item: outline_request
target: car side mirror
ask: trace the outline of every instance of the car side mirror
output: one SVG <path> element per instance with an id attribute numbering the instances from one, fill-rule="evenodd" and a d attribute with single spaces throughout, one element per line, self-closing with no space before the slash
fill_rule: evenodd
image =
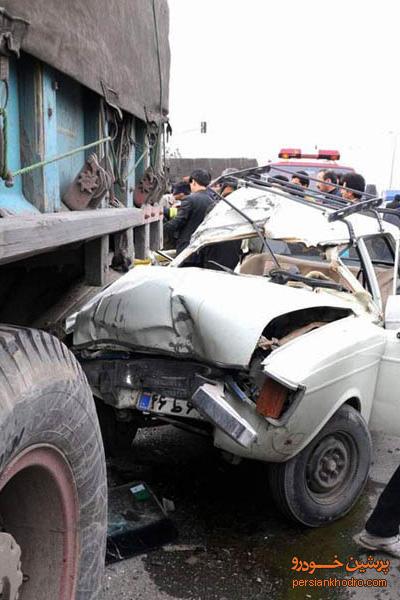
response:
<path id="1" fill-rule="evenodd" d="M 385 329 L 400 329 L 400 295 L 390 295 L 387 300 L 385 311 Z"/>

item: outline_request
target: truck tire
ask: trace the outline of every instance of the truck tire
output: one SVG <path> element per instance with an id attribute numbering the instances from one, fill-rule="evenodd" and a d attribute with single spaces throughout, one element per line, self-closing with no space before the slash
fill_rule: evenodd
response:
<path id="1" fill-rule="evenodd" d="M 100 595 L 104 563 L 106 536 L 107 496 L 104 451 L 92 396 L 84 374 L 72 354 L 55 338 L 43 332 L 0 325 L 0 533 L 0 549 L 9 548 L 8 564 L 12 565 L 11 547 L 21 549 L 21 565 L 14 559 L 14 565 L 4 577 L 15 584 L 22 572 L 25 579 L 19 591 L 21 600 L 93 600 Z"/>
<path id="2" fill-rule="evenodd" d="M 368 428 L 361 414 L 349 405 L 342 405 L 307 447 L 293 458 L 284 463 L 269 464 L 269 478 L 270 490 L 277 505 L 286 516 L 295 521 L 310 527 L 319 527 L 338 519 L 350 511 L 362 492 L 368 477 L 371 459 L 371 440 Z"/>

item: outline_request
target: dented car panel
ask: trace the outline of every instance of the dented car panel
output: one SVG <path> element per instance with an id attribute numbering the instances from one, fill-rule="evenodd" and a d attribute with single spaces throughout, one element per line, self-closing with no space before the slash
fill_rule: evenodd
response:
<path id="1" fill-rule="evenodd" d="M 369 423 L 370 429 L 373 431 L 383 432 L 390 435 L 399 436 L 399 400 L 398 384 L 400 369 L 400 347 L 399 330 L 385 330 L 385 347 L 383 353 L 376 386 L 374 401 L 372 405 Z"/>
<path id="2" fill-rule="evenodd" d="M 242 211 L 271 239 L 302 242 L 307 246 L 335 246 L 350 243 L 349 227 L 341 220 L 329 222 L 327 217 L 332 213 L 334 209 L 318 207 L 309 202 L 294 202 L 290 194 L 280 191 L 278 196 L 272 188 L 267 192 L 244 187 L 229 195 L 229 202 Z M 192 236 L 190 245 L 172 261 L 172 266 L 178 266 L 192 254 L 207 244 L 234 239 L 242 239 L 256 234 L 251 223 L 245 221 L 238 211 L 223 202 L 219 202 L 207 216 Z M 355 214 L 348 217 L 355 237 L 380 233 L 380 228 L 377 220 L 361 214 Z M 397 228 L 385 222 L 385 231 L 391 232 L 397 240 Z"/>
<path id="3" fill-rule="evenodd" d="M 254 407 L 240 405 L 237 399 L 231 397 L 230 401 L 237 410 L 241 410 L 257 433 L 257 441 L 249 448 L 241 448 L 231 439 L 219 430 L 215 430 L 215 446 L 242 457 L 264 460 L 267 454 L 269 460 L 276 462 L 284 462 L 298 454 L 317 434 L 341 405 L 349 401 L 358 407 L 365 420 L 369 421 L 373 403 L 381 359 L 385 349 L 385 339 L 382 331 L 374 325 L 366 323 L 353 316 L 323 326 L 295 339 L 272 352 L 262 365 L 266 374 L 291 389 L 298 390 L 301 402 L 294 400 L 282 419 L 278 420 L 267 419 L 267 423 L 257 415 Z"/>
<path id="4" fill-rule="evenodd" d="M 266 278 L 237 276 L 231 274 L 193 268 L 178 269 L 159 267 L 134 269 L 109 287 L 78 313 L 74 330 L 74 346 L 78 348 L 91 346 L 101 343 L 114 344 L 140 351 L 158 352 L 186 358 L 201 359 L 209 363 L 239 368 L 247 368 L 264 328 L 278 315 L 315 307 L 341 309 L 351 313 L 351 305 L 344 299 L 325 293 L 311 294 L 306 290 L 272 284 Z"/>
<path id="5" fill-rule="evenodd" d="M 337 220 L 328 219 L 334 210 L 292 197 L 287 192 L 243 187 L 229 196 L 229 202 L 242 210 L 249 222 L 231 206 L 219 201 L 193 235 L 189 246 L 167 267 L 135 268 L 98 295 L 72 319 L 74 347 L 94 393 L 116 411 L 124 411 L 123 417 L 138 423 L 169 422 L 213 437 L 214 445 L 230 455 L 269 462 L 271 492 L 290 517 L 306 525 L 318 526 L 346 514 L 360 495 L 367 479 L 371 456 L 370 428 L 400 435 L 397 386 L 400 363 L 400 338 L 397 330 L 384 328 L 400 326 L 400 300 L 398 284 L 399 229 L 366 214 L 348 214 Z M 189 256 L 207 244 L 257 236 L 256 230 L 268 239 L 284 242 L 290 252 L 272 257 L 270 250 L 250 257 L 237 273 L 179 267 Z M 374 240 L 380 240 L 394 261 L 374 255 Z M 299 243 L 306 252 L 291 252 L 289 244 Z M 386 303 L 391 310 L 385 315 Z"/>
<path id="6" fill-rule="evenodd" d="M 301 432 L 304 437 L 295 444 L 291 443 L 283 449 L 287 455 L 292 456 L 306 446 L 343 403 L 349 402 L 358 407 L 367 423 L 370 417 L 381 360 L 385 349 L 385 339 L 384 330 L 357 317 L 349 317 L 326 325 L 293 340 L 270 354 L 263 363 L 265 373 L 276 380 L 284 382 L 289 379 L 292 385 L 303 386 L 305 390 L 301 403 L 291 413 L 285 424 L 288 439 L 293 435 Z"/>

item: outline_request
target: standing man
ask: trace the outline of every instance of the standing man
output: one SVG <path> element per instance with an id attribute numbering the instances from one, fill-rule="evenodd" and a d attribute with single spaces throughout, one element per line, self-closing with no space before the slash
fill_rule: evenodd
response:
<path id="1" fill-rule="evenodd" d="M 169 250 L 176 248 L 176 239 L 168 231 L 168 221 L 177 216 L 179 207 L 184 199 L 191 193 L 189 184 L 183 181 L 173 185 L 172 200 L 168 199 L 163 209 L 164 217 L 164 224 L 163 231 L 164 243 L 163 248 Z"/>
<path id="2" fill-rule="evenodd" d="M 211 209 L 213 202 L 206 190 L 210 182 L 210 174 L 203 170 L 199 169 L 193 171 L 190 176 L 189 181 L 191 193 L 183 200 L 176 216 L 165 225 L 166 232 L 177 239 L 176 250 L 177 255 L 183 251 L 189 244 L 191 236 L 201 223 L 209 210 Z"/>
<path id="3" fill-rule="evenodd" d="M 241 248 L 242 240 L 229 240 L 208 245 L 204 247 L 197 252 L 198 261 L 197 266 L 207 269 L 218 270 L 224 270 L 224 267 L 230 270 L 234 270 L 237 265 L 240 261 L 241 255 Z M 237 179 L 228 176 L 221 181 L 219 195 L 225 198 L 238 188 Z M 219 202 L 223 202 L 222 198 Z"/>
<path id="4" fill-rule="evenodd" d="M 309 187 L 309 177 L 307 172 L 302 170 L 296 172 L 292 175 L 290 183 L 306 191 Z"/>
<path id="5" fill-rule="evenodd" d="M 343 200 L 349 203 L 356 203 L 361 201 L 363 194 L 365 190 L 365 180 L 363 176 L 357 173 L 345 173 L 342 182 L 343 188 L 341 188 L 341 195 Z"/>
<path id="6" fill-rule="evenodd" d="M 323 196 L 323 200 L 329 201 L 330 200 L 341 201 L 341 194 L 339 188 L 337 187 L 338 179 L 336 174 L 334 171 L 324 170 L 320 170 L 317 176 L 318 180 L 317 187 Z"/>
<path id="7" fill-rule="evenodd" d="M 288 185 L 287 183 L 286 189 L 292 194 L 303 198 L 307 200 L 312 200 L 312 198 L 306 194 L 309 187 L 310 180 L 308 175 L 306 171 L 300 171 L 294 172 Z"/>
<path id="8" fill-rule="evenodd" d="M 393 556 L 400 558 L 400 537 L 399 533 L 400 517 L 400 505 L 399 501 L 400 491 L 400 467 L 398 467 L 394 473 L 381 494 L 373 511 L 366 523 L 364 530 L 353 538 L 359 545 L 370 550 L 377 551 L 381 551 Z"/>

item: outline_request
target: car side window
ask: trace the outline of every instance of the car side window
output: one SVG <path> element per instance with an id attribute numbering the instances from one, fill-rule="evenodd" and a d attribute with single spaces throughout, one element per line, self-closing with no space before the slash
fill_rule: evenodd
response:
<path id="1" fill-rule="evenodd" d="M 384 311 L 388 296 L 392 294 L 394 274 L 394 265 L 395 261 L 394 250 L 385 234 L 366 237 L 363 239 L 370 258 L 376 277 L 378 284 L 382 302 L 382 308 Z"/>
<path id="2" fill-rule="evenodd" d="M 365 289 L 372 294 L 371 288 L 367 274 L 359 253 L 358 249 L 354 246 L 348 246 L 340 252 L 340 258 Z"/>
<path id="3" fill-rule="evenodd" d="M 392 248 L 386 236 L 382 235 L 372 236 L 368 238 L 364 238 L 365 244 L 369 254 L 372 262 L 374 266 L 393 267 L 394 265 L 394 253 Z"/>

